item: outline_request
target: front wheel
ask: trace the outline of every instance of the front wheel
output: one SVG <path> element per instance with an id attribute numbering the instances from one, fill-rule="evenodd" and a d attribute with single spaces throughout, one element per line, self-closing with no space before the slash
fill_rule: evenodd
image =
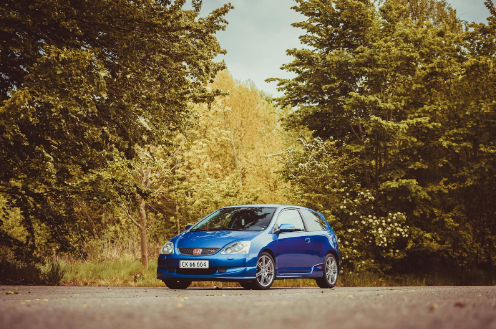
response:
<path id="1" fill-rule="evenodd" d="M 180 280 L 174 279 L 170 280 L 162 280 L 169 289 L 185 289 L 189 287 L 192 282 L 191 280 Z"/>
<path id="2" fill-rule="evenodd" d="M 259 257 L 257 261 L 256 278 L 252 284 L 252 289 L 261 290 L 265 290 L 270 288 L 274 281 L 275 275 L 275 264 L 274 260 L 270 254 L 266 252 L 262 252 Z"/>
<path id="3" fill-rule="evenodd" d="M 316 279 L 317 285 L 321 288 L 333 288 L 336 284 L 338 276 L 338 264 L 336 258 L 333 254 L 330 253 L 325 256 L 324 262 L 324 270 L 323 277 Z"/>

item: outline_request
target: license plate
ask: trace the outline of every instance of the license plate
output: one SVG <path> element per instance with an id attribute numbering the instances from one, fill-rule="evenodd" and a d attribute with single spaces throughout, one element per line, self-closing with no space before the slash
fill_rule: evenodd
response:
<path id="1" fill-rule="evenodd" d="M 179 268 L 200 268 L 204 269 L 209 268 L 209 261 L 207 260 L 180 260 Z"/>

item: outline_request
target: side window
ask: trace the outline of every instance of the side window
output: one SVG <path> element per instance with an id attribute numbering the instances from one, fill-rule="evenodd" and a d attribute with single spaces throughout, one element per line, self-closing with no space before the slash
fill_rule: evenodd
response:
<path id="1" fill-rule="evenodd" d="M 323 219 L 317 214 L 311 211 L 303 209 L 299 209 L 305 221 L 307 228 L 308 231 L 317 231 L 322 230 L 327 228 L 327 225 Z"/>
<path id="2" fill-rule="evenodd" d="M 294 225 L 295 229 L 304 231 L 305 229 L 300 215 L 297 210 L 289 209 L 291 210 L 286 210 L 282 211 L 278 218 L 277 224 L 279 225 L 283 223 L 286 223 Z"/>

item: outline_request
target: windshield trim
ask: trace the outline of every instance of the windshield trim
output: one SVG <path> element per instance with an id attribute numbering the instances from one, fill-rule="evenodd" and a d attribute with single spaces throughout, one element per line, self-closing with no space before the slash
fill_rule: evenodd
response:
<path id="1" fill-rule="evenodd" d="M 193 225 L 187 232 L 196 232 L 219 231 L 227 231 L 248 232 L 262 232 L 268 229 L 271 225 L 274 219 L 274 216 L 277 212 L 278 207 L 270 206 L 265 206 L 232 206 L 220 208 L 208 214 L 203 218 Z M 256 209 L 258 208 L 269 209 L 273 210 L 271 217 L 267 225 L 260 230 L 238 229 L 229 228 L 203 229 L 199 228 L 199 226 L 204 226 L 200 224 L 210 220 L 213 216 L 217 216 L 220 212 L 229 210 L 233 210 L 233 213 L 237 212 L 241 210 L 252 209 Z"/>

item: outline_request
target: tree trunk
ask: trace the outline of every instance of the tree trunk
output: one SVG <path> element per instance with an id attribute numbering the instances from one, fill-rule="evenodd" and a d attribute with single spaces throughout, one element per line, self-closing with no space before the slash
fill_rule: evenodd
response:
<path id="1" fill-rule="evenodd" d="M 180 234 L 181 233 L 179 215 L 180 217 L 179 210 L 179 206 L 180 205 L 176 204 L 176 220 L 177 230 L 177 234 Z"/>
<path id="2" fill-rule="evenodd" d="M 146 203 L 144 199 L 140 196 L 139 197 L 139 209 L 140 223 L 139 227 L 141 238 L 141 250 L 142 256 L 141 261 L 144 268 L 144 269 L 148 269 L 148 260 L 147 253 L 148 249 L 147 242 L 146 225 L 147 221 L 146 208 Z"/>

